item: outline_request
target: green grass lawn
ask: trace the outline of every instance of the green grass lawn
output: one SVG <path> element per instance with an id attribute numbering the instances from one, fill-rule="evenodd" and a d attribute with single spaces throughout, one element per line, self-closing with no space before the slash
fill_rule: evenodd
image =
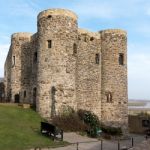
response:
<path id="1" fill-rule="evenodd" d="M 56 147 L 65 144 L 62 142 L 54 142 L 47 137 L 41 135 L 40 132 L 40 125 L 41 117 L 34 111 L 30 109 L 24 109 L 20 107 L 16 106 L 6 105 L 1 105 L 0 103 L 0 150 L 21 150 L 28 149 L 36 147 Z"/>

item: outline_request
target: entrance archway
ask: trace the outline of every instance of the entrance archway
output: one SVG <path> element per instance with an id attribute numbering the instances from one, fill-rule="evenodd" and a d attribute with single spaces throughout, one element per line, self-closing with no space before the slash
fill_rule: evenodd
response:
<path id="1" fill-rule="evenodd" d="M 36 99 L 37 91 L 36 86 L 33 90 L 33 109 L 37 110 L 36 109 Z"/>
<path id="2" fill-rule="evenodd" d="M 15 94 L 14 99 L 15 97 L 15 103 L 19 103 L 20 101 L 20 95 L 19 94 Z"/>

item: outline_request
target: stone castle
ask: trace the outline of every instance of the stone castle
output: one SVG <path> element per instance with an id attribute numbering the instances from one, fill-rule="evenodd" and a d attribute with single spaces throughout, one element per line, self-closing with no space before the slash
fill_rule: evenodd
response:
<path id="1" fill-rule="evenodd" d="M 44 117 L 50 117 L 58 114 L 63 107 L 69 106 L 76 110 L 81 109 L 89 110 L 93 112 L 105 123 L 112 124 L 116 124 L 120 126 L 127 126 L 128 121 L 127 116 L 127 103 L 128 99 L 127 92 L 127 34 L 125 31 L 118 29 L 103 30 L 98 32 L 90 32 L 86 30 L 78 28 L 78 20 L 76 14 L 69 10 L 59 9 L 50 9 L 41 12 L 38 16 L 37 27 L 37 33 L 33 34 L 27 33 L 16 33 L 11 36 L 11 44 L 5 64 L 5 98 L 10 100 L 12 102 L 30 103 L 36 106 L 36 110 Z"/>

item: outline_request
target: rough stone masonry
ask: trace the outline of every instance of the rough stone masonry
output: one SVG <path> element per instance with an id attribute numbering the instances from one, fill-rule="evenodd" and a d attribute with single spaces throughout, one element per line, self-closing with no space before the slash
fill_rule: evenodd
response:
<path id="1" fill-rule="evenodd" d="M 16 33 L 11 36 L 11 44 L 5 64 L 5 98 L 13 102 L 31 103 L 35 106 L 37 111 L 44 117 L 51 117 L 59 113 L 63 107 L 69 106 L 76 110 L 81 109 L 89 110 L 95 113 L 104 123 L 122 127 L 123 128 L 127 128 L 128 121 L 127 114 L 127 103 L 128 99 L 127 92 L 127 34 L 125 31 L 118 29 L 110 29 L 97 32 L 90 32 L 86 30 L 78 28 L 78 22 L 77 15 L 70 10 L 60 9 L 50 9 L 41 12 L 38 16 L 37 21 L 37 33 L 33 34 L 29 33 Z"/>

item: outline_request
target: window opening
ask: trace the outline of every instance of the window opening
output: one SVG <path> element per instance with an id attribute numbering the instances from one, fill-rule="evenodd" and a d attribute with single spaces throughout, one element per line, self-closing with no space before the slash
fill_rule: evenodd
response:
<path id="1" fill-rule="evenodd" d="M 24 91 L 24 99 L 26 96 L 26 91 Z"/>
<path id="2" fill-rule="evenodd" d="M 46 41 L 48 42 L 48 48 L 51 48 L 52 46 L 52 41 L 50 40 Z"/>
<path id="3" fill-rule="evenodd" d="M 16 62 L 15 57 L 16 56 L 13 56 L 12 61 L 12 67 L 14 67 Z"/>
<path id="4" fill-rule="evenodd" d="M 124 65 L 124 55 L 125 54 L 121 53 L 119 55 L 119 65 Z"/>
<path id="5" fill-rule="evenodd" d="M 111 92 L 109 92 L 106 94 L 107 100 L 107 102 L 110 103 L 112 102 L 112 96 Z"/>
<path id="6" fill-rule="evenodd" d="M 34 62 L 37 62 L 37 52 L 35 52 L 34 55 Z"/>
<path id="7" fill-rule="evenodd" d="M 74 42 L 73 49 L 73 54 L 77 54 L 77 46 Z"/>
<path id="8" fill-rule="evenodd" d="M 99 64 L 99 62 L 100 58 L 98 57 L 100 57 L 98 53 L 95 55 L 95 63 L 98 64 Z"/>

